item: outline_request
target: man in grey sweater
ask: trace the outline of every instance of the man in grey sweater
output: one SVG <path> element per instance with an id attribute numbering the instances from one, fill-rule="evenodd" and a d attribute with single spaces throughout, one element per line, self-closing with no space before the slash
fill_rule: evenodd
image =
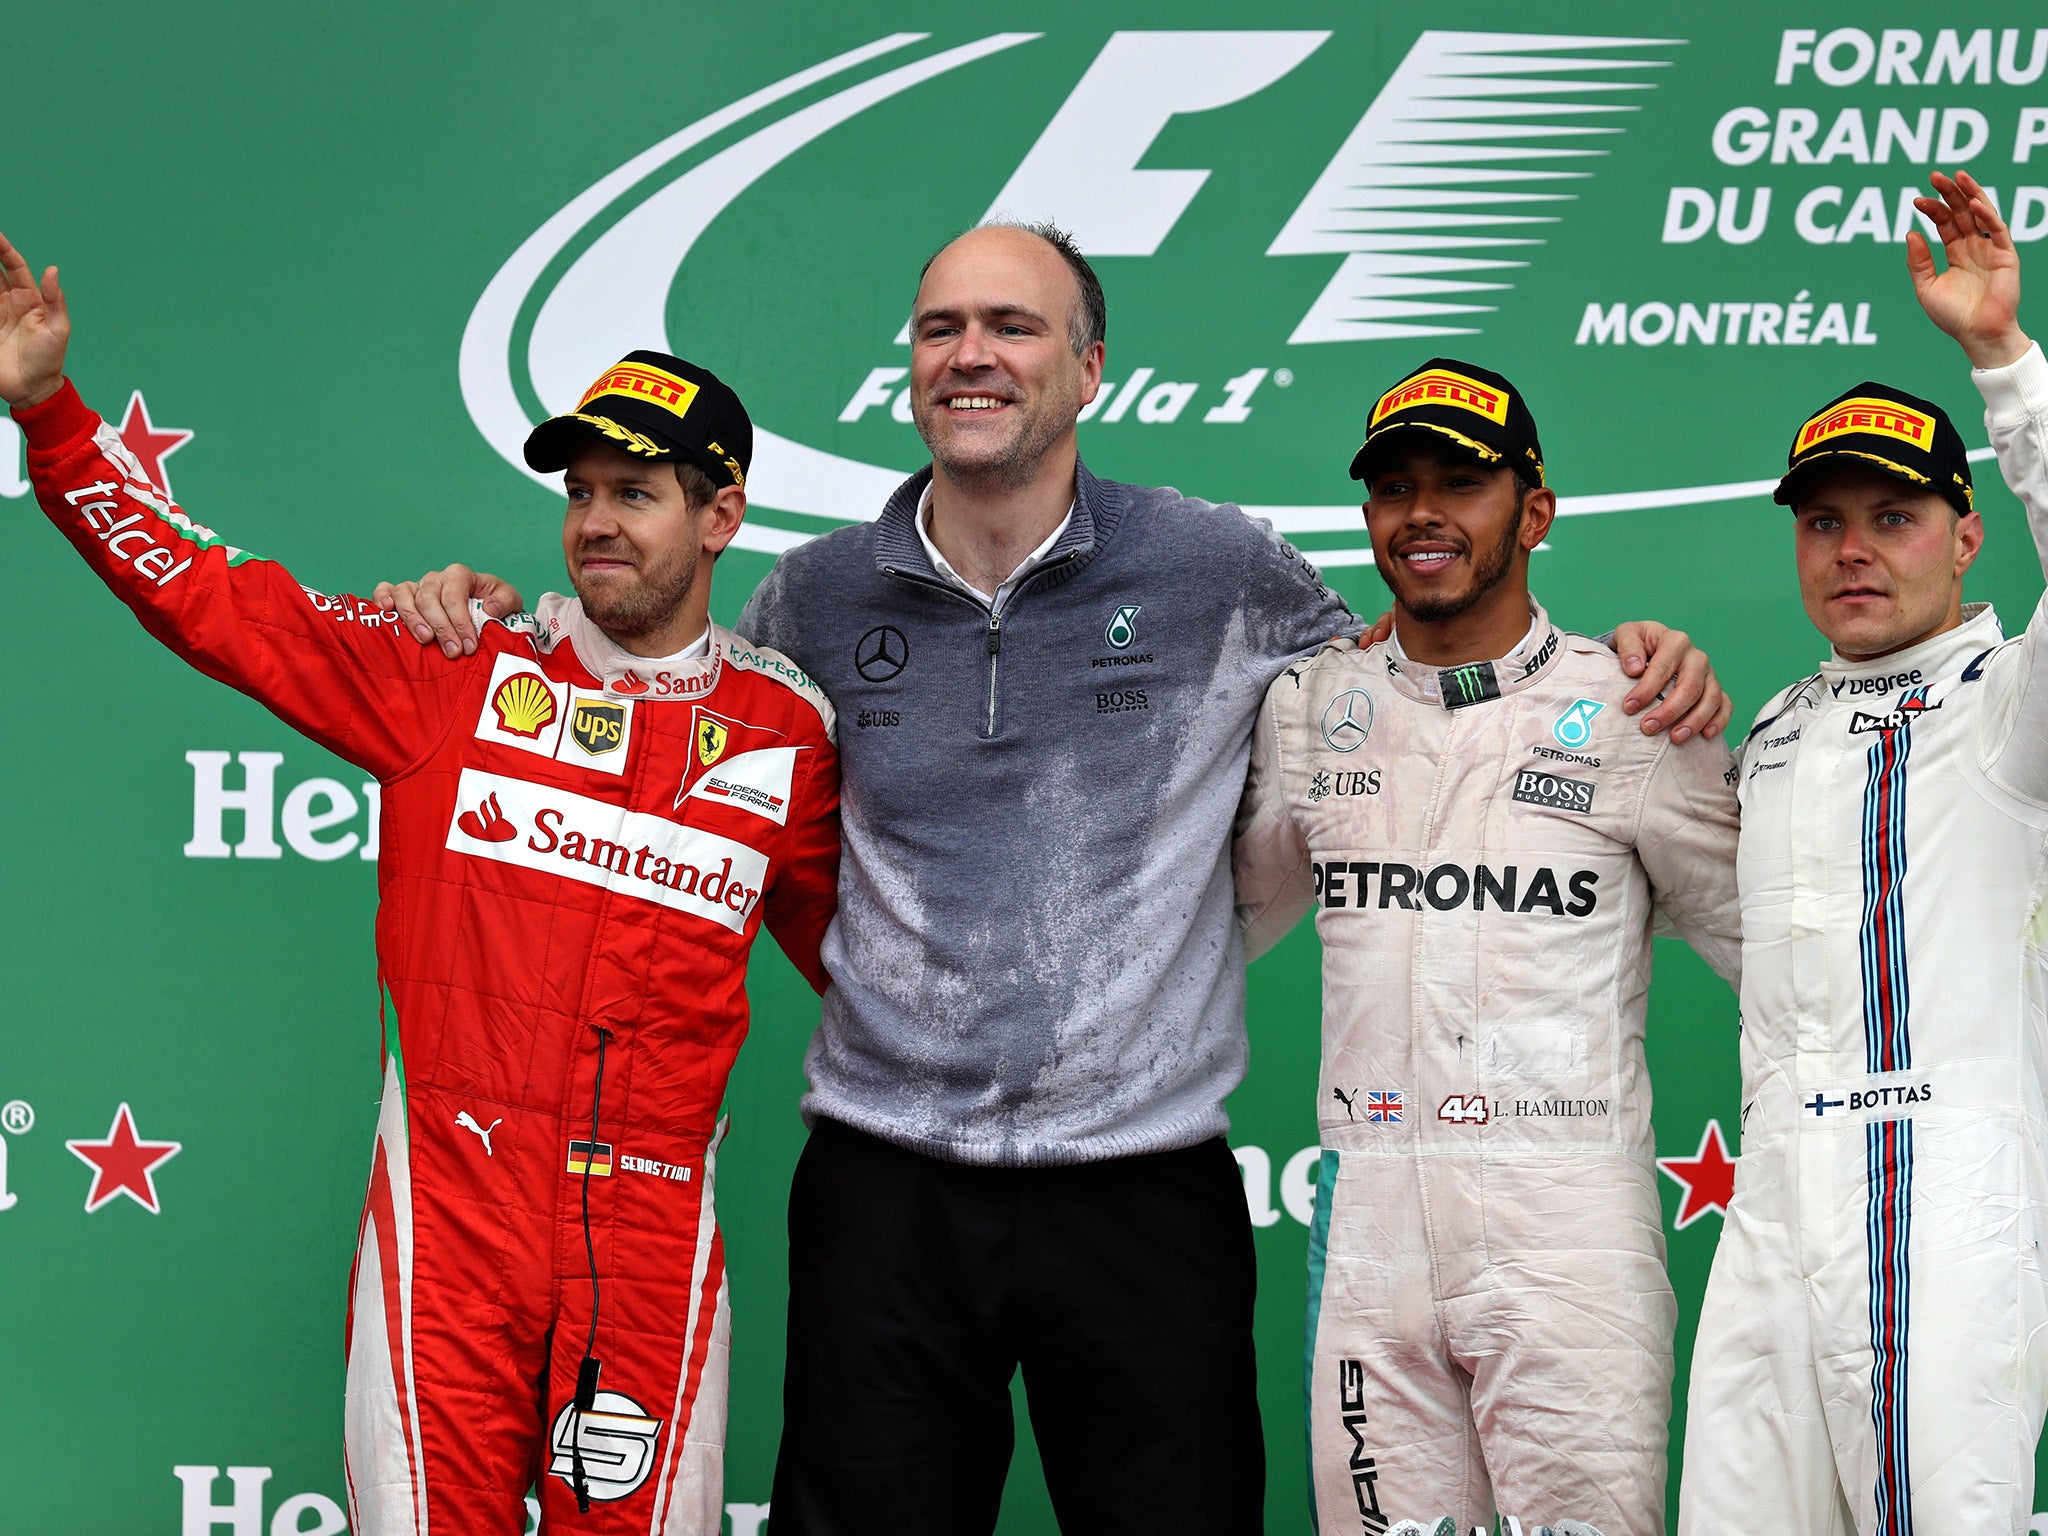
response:
<path id="1" fill-rule="evenodd" d="M 1105 308 L 1096 274 L 1059 231 L 991 226 L 955 240 L 927 265 L 913 315 L 912 410 L 934 462 L 900 488 L 875 522 L 841 529 L 784 555 L 747 607 L 738 632 L 788 654 L 828 691 L 841 712 L 844 842 L 839 911 L 824 952 L 833 983 L 807 1060 L 810 1137 L 791 1190 L 789 1343 L 783 1443 L 772 1498 L 777 1536 L 968 1536 L 993 1529 L 1012 1443 L 1009 1384 L 1021 1364 L 1050 1492 L 1064 1530 L 1236 1535 L 1261 1529 L 1264 1473 L 1252 1354 L 1253 1244 L 1222 1105 L 1246 1069 L 1243 954 L 1234 919 L 1228 844 L 1260 700 L 1283 667 L 1358 623 L 1292 547 L 1233 507 L 1096 479 L 1077 459 L 1076 420 L 1101 383 Z M 1642 707 L 1678 678 L 1648 719 L 1682 737 L 1717 726 L 1725 707 L 1700 654 L 1657 626 L 1624 626 L 1618 637 Z M 516 595 L 454 567 L 438 584 L 394 596 L 421 638 L 462 645 L 465 617 L 441 587 L 516 606 Z"/>

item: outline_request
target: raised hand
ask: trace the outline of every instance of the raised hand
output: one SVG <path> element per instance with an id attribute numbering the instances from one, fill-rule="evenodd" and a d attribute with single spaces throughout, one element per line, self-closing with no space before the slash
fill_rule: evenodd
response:
<path id="1" fill-rule="evenodd" d="M 2032 344 L 2017 324 L 2020 283 L 2019 260 L 2011 233 L 1978 182 L 1966 171 L 1959 171 L 1952 177 L 1936 172 L 1929 178 L 1938 196 L 1917 198 L 1914 206 L 1934 223 L 1944 248 L 1947 269 L 1937 272 L 1927 238 L 1916 228 L 1907 234 L 1907 260 L 1917 299 L 1934 323 L 1960 343 L 1976 368 L 1997 368 L 2018 360 Z"/>
<path id="2" fill-rule="evenodd" d="M 0 397 L 13 407 L 26 408 L 52 396 L 60 386 L 71 324 L 55 266 L 46 269 L 39 285 L 25 258 L 0 234 Z"/>

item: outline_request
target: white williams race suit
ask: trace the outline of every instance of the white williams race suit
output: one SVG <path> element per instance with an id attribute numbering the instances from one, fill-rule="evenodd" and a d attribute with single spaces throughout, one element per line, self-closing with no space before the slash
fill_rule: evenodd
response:
<path id="1" fill-rule="evenodd" d="M 1609 1536 L 1655 1536 L 1662 1531 L 1675 1306 L 1665 1267 L 1643 1042 L 1653 919 L 1659 909 L 1732 981 L 1739 957 L 1732 758 L 1718 737 L 1674 747 L 1623 712 L 1629 681 L 1605 645 L 1556 630 L 1539 609 L 1529 637 L 1508 659 L 1439 673 L 1387 647 L 1336 642 L 1275 681 L 1258 722 L 1236 850 L 1240 914 L 1253 955 L 1271 946 L 1313 904 L 1323 946 L 1322 1159 L 1310 1253 L 1309 1415 L 1315 1504 L 1323 1534 L 1384 1532 L 1397 1519 L 1491 1529 L 1496 1508 L 1528 1528 L 1578 1519 Z"/>
<path id="2" fill-rule="evenodd" d="M 2038 606 L 2023 638 L 2005 642 L 1993 612 L 1974 605 L 1960 628 L 1866 664 L 1833 661 L 1768 704 L 1742 751 L 1740 876 L 1744 925 L 1742 1157 L 1702 1312 L 1690 1396 L 1680 1531 L 1707 1536 L 1734 1530 L 1936 1536 L 2027 1531 L 2048 1361 L 2043 1265 L 2043 1003 L 2040 904 L 2048 796 L 2048 613 Z M 2037 547 L 2048 549 L 2048 364 L 2037 347 L 2012 368 L 1977 374 L 2001 470 L 2025 505 Z"/>

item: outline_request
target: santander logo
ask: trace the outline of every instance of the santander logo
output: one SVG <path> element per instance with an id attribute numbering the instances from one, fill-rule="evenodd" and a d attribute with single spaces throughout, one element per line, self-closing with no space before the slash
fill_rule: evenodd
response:
<path id="1" fill-rule="evenodd" d="M 504 817 L 496 794 L 486 796 L 477 808 L 458 815 L 457 828 L 468 836 L 482 842 L 499 843 L 509 841 L 518 835 L 518 828 Z"/>
<path id="2" fill-rule="evenodd" d="M 743 842 L 568 791 L 473 769 L 463 770 L 458 788 L 456 811 L 444 844 L 450 851 L 517 866 L 609 890 L 714 923 L 736 933 L 743 933 L 767 883 L 770 862 L 766 855 Z"/>

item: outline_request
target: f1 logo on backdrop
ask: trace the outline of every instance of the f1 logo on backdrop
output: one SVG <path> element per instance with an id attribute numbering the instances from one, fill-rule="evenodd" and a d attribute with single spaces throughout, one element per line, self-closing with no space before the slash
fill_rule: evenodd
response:
<path id="1" fill-rule="evenodd" d="M 1598 161 L 1587 135 L 1618 131 L 1616 91 L 1645 92 L 1675 45 L 1668 39 L 1426 31 L 1416 41 L 1268 244 L 1266 256 L 1331 261 L 1332 276 L 1280 345 L 1467 334 L 1495 308 L 1539 235 Z M 520 449 L 534 421 L 523 395 L 550 413 L 572 409 L 587 381 L 629 350 L 668 343 L 667 301 L 693 245 L 737 199 L 799 150 L 875 106 L 946 74 L 1032 43 L 1041 33 L 1004 32 L 899 62 L 929 34 L 896 33 L 791 74 L 687 125 L 593 183 L 525 240 L 488 284 L 470 316 L 459 353 L 463 397 L 480 432 L 511 465 L 552 490 L 553 482 L 526 469 Z M 1055 217 L 1091 255 L 1151 257 L 1194 204 L 1211 170 L 1139 166 L 1172 119 L 1244 102 L 1289 75 L 1329 39 L 1327 30 L 1119 32 L 1113 34 L 1000 189 L 988 211 L 1015 218 Z M 807 445 L 757 423 L 748 498 L 754 506 L 844 521 L 873 517 L 904 475 Z M 1090 408 L 1107 421 L 1170 421 L 1191 405 L 1203 385 L 1151 378 L 1142 368 Z M 1231 378 L 1201 420 L 1225 425 L 1246 420 L 1267 368 Z M 805 532 L 748 522 L 735 544 L 773 554 L 805 541 Z M 842 414 L 905 398 L 892 390 L 903 369 L 875 368 Z M 1364 563 L 1370 553 L 1353 506 L 1338 525 L 1357 547 L 1316 551 L 1321 564 Z M 752 130 L 708 155 L 691 152 L 747 122 Z"/>

